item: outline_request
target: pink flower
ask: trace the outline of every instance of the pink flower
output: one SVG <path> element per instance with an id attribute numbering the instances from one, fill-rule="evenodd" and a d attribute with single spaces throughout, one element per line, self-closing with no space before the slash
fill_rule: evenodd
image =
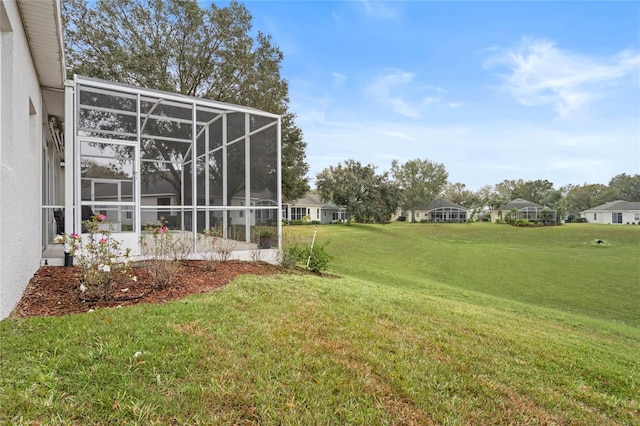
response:
<path id="1" fill-rule="evenodd" d="M 164 232 L 169 231 L 169 228 L 167 226 L 163 226 L 162 231 Z"/>
<path id="2" fill-rule="evenodd" d="M 108 242 L 107 238 L 103 238 L 98 242 L 101 244 L 107 244 Z"/>
<path id="3" fill-rule="evenodd" d="M 97 214 L 99 215 L 96 215 L 97 220 L 100 221 L 104 221 L 106 218 L 106 216 L 102 214 Z"/>
<path id="4" fill-rule="evenodd" d="M 70 234 L 70 237 L 76 239 L 74 238 L 78 238 L 80 237 L 79 234 L 75 233 L 71 233 L 73 234 Z"/>

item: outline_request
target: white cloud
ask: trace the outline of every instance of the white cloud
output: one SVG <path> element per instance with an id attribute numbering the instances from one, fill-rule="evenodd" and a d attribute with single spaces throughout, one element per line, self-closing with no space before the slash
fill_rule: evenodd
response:
<path id="1" fill-rule="evenodd" d="M 626 50 L 615 56 L 606 58 L 592 57 L 561 50 L 552 41 L 525 39 L 516 48 L 501 50 L 494 56 L 488 59 L 484 64 L 486 68 L 505 67 L 509 70 L 508 74 L 502 75 L 506 88 L 519 103 L 527 106 L 551 104 L 559 116 L 565 118 L 577 110 L 587 105 L 597 98 L 603 95 L 604 89 L 609 85 L 618 83 L 624 76 L 637 75 L 640 70 L 640 53 Z"/>
<path id="2" fill-rule="evenodd" d="M 427 89 L 428 89 L 442 93 L 448 93 L 449 91 L 440 87 L 435 86 L 431 85 L 428 85 L 424 87 Z"/>
<path id="3" fill-rule="evenodd" d="M 332 84 L 334 87 L 342 85 L 347 79 L 347 76 L 337 72 L 332 72 L 331 74 L 333 78 L 333 82 Z"/>
<path id="4" fill-rule="evenodd" d="M 362 5 L 366 15 L 373 18 L 380 19 L 396 19 L 398 15 L 397 11 L 389 6 L 389 3 L 385 2 L 377 1 L 361 0 L 360 3 Z"/>
<path id="5" fill-rule="evenodd" d="M 399 70 L 391 70 L 386 74 L 378 77 L 366 88 L 365 93 L 368 97 L 383 105 L 390 107 L 393 112 L 411 118 L 419 118 L 424 108 L 429 105 L 440 102 L 440 98 L 431 96 L 424 97 L 420 98 L 420 92 L 425 89 L 433 90 L 433 86 L 421 86 L 414 81 L 416 74 Z"/>

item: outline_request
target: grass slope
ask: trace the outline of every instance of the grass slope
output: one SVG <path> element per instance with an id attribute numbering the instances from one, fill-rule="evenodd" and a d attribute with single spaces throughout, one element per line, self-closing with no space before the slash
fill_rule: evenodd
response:
<path id="1" fill-rule="evenodd" d="M 459 290 L 469 290 L 535 305 L 623 323 L 640 327 L 640 226 L 621 226 L 582 224 L 573 224 L 559 227 L 523 228 L 492 224 L 418 224 L 394 223 L 386 226 L 376 225 L 326 226 L 319 228 L 318 239 L 332 239 L 327 249 L 334 257 L 331 266 L 336 273 L 407 288 L 426 288 L 432 290 L 443 285 Z M 294 237 L 309 239 L 313 230 L 299 228 L 286 228 Z M 593 246 L 592 240 L 603 239 L 607 246 Z"/>
<path id="2" fill-rule="evenodd" d="M 616 321 L 585 316 L 586 303 L 527 303 L 525 289 L 503 295 L 499 284 L 494 288 L 475 288 L 462 278 L 474 268 L 467 266 L 440 265 L 422 269 L 408 258 L 412 253 L 410 243 L 396 244 L 395 239 L 414 240 L 421 256 L 449 261 L 457 246 L 479 247 L 499 255 L 512 236 L 510 227 L 439 227 L 404 224 L 391 227 L 320 227 L 319 238 L 332 237 L 331 249 L 345 254 L 334 260 L 335 271 L 344 275 L 339 279 L 284 275 L 269 277 L 243 277 L 217 292 L 162 305 L 103 310 L 60 318 L 0 321 L 0 424 L 107 424 L 463 424 L 638 424 L 640 420 L 640 328 L 620 323 L 635 318 L 633 312 L 609 313 Z M 564 247 L 575 247 L 577 259 L 589 258 L 591 229 L 566 227 Z M 612 242 L 608 248 L 590 250 L 609 253 L 623 246 L 635 251 L 633 236 L 626 240 L 613 232 L 602 239 Z M 527 233 L 530 245 L 542 252 L 552 238 Z M 576 268 L 574 280 L 590 281 L 591 268 Z M 371 259 L 352 241 L 373 244 Z M 632 273 L 635 261 L 627 256 L 621 267 Z M 408 248 L 380 256 L 376 248 Z M 302 239 L 309 230 L 296 229 Z M 615 303 L 611 294 L 605 303 Z M 502 272 L 518 276 L 516 270 Z"/>

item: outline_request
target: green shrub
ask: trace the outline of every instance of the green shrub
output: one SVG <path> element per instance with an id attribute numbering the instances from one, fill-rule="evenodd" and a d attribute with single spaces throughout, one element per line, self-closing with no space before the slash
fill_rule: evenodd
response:
<path id="1" fill-rule="evenodd" d="M 295 268 L 298 264 L 302 262 L 308 252 L 305 246 L 298 242 L 291 242 L 284 245 L 278 256 L 278 262 L 280 266 L 287 269 L 291 269 Z"/>
<path id="2" fill-rule="evenodd" d="M 311 251 L 311 255 L 307 262 L 309 262 L 308 267 L 313 272 L 319 273 L 327 269 L 328 265 L 332 258 L 325 250 L 326 246 L 330 243 L 330 240 L 326 240 L 322 242 L 315 243 Z"/>
<path id="3" fill-rule="evenodd" d="M 305 218 L 301 219 L 303 220 L 291 220 L 286 223 L 288 225 L 321 225 L 321 221 L 315 220 L 305 220 Z"/>
<path id="4" fill-rule="evenodd" d="M 517 209 L 513 209 L 511 210 L 505 214 L 504 219 L 505 222 L 509 224 L 513 224 L 517 219 L 517 215 L 518 215 Z"/>
<path id="5" fill-rule="evenodd" d="M 531 222 L 527 219 L 515 219 L 511 224 L 515 226 L 522 227 L 534 226 L 535 224 Z"/>

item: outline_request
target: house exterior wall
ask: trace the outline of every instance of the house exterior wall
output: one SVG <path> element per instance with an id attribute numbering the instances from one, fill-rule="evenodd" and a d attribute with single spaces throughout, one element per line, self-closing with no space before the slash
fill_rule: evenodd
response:
<path id="1" fill-rule="evenodd" d="M 2 204 L 0 211 L 0 319 L 9 315 L 19 300 L 30 279 L 39 267 L 42 251 L 42 223 L 41 219 L 42 191 L 41 176 L 45 117 L 43 111 L 42 93 L 16 1 L 1 1 L 0 14 L 2 23 L 0 49 L 0 159 L 1 166 L 0 193 Z"/>
<path id="2" fill-rule="evenodd" d="M 584 212 L 584 216 L 588 223 L 609 224 L 623 224 L 640 223 L 640 210 L 621 210 L 617 211 L 609 210 L 590 210 Z M 613 213 L 622 213 L 622 218 L 621 223 L 613 223 Z"/>
<path id="3" fill-rule="evenodd" d="M 337 211 L 337 209 L 325 208 L 321 206 L 316 205 L 300 204 L 292 204 L 286 206 L 286 210 L 285 215 L 287 219 L 292 220 L 292 208 L 302 208 L 306 209 L 306 216 L 308 216 L 311 221 L 318 221 L 322 224 L 330 224 L 333 220 L 333 213 Z"/>

